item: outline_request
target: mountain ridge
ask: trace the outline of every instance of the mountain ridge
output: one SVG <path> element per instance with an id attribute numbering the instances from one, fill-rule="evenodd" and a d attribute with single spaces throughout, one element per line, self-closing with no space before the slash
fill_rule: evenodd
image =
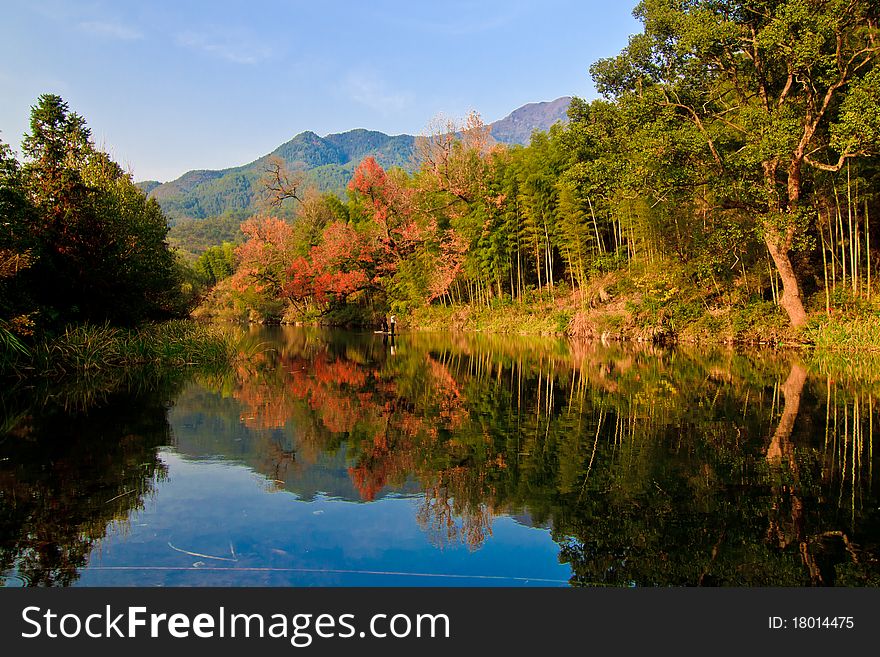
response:
<path id="1" fill-rule="evenodd" d="M 405 134 L 390 135 L 365 128 L 356 128 L 340 133 L 332 133 L 322 137 L 309 130 L 299 133 L 270 152 L 249 163 L 219 170 L 199 169 L 188 171 L 176 179 L 163 183 L 152 179 L 135 183 L 146 195 L 157 200 L 172 224 L 188 220 L 198 220 L 231 213 L 244 213 L 253 209 L 264 164 L 270 157 L 279 157 L 290 167 L 304 170 L 309 181 L 322 192 L 341 193 L 358 163 L 367 156 L 373 156 L 384 169 L 395 166 L 411 171 L 416 167 L 414 155 L 416 136 Z M 558 121 L 564 121 L 571 98 L 566 96 L 550 101 L 531 103 L 518 108 L 500 120 L 489 124 L 490 134 L 496 141 L 509 144 L 526 144 L 534 130 L 545 130 Z"/>

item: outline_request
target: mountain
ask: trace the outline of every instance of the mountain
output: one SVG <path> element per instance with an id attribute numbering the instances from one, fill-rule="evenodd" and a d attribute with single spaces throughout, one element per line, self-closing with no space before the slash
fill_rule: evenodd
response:
<path id="1" fill-rule="evenodd" d="M 567 118 L 567 111 L 571 101 L 571 97 L 562 97 L 553 101 L 547 102 L 531 103 L 519 108 L 504 118 L 491 124 L 491 135 L 496 141 L 504 143 L 525 145 L 529 143 L 532 134 L 536 129 L 544 131 L 548 130 L 550 126 L 559 121 L 565 122 Z"/>
<path id="2" fill-rule="evenodd" d="M 147 195 L 154 189 L 162 184 L 160 181 L 151 180 L 147 180 L 136 183 L 136 186 Z"/>
<path id="3" fill-rule="evenodd" d="M 321 137 L 310 131 L 300 133 L 268 154 L 248 164 L 221 170 L 193 170 L 170 182 L 144 181 L 136 184 L 143 192 L 158 201 L 172 224 L 221 216 L 245 216 L 253 210 L 259 185 L 266 163 L 271 156 L 280 157 L 290 168 L 304 170 L 311 182 L 322 192 L 342 193 L 358 163 L 367 156 L 373 156 L 385 169 L 394 166 L 411 171 L 415 168 L 414 148 L 416 137 L 404 134 L 391 136 L 380 132 L 363 129 L 357 129 Z M 565 97 L 549 102 L 532 103 L 519 108 L 506 117 L 489 125 L 492 137 L 499 142 L 511 144 L 527 144 L 534 130 L 547 131 L 556 121 L 564 121 L 571 98 Z"/>

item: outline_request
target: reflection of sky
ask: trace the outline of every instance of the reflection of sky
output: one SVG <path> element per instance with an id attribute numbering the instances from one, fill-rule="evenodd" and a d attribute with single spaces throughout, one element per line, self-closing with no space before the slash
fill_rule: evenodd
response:
<path id="1" fill-rule="evenodd" d="M 158 484 L 154 496 L 125 523 L 112 527 L 82 572 L 78 585 L 269 585 L 474 586 L 565 585 L 571 573 L 569 567 L 558 562 L 558 548 L 547 531 L 527 527 L 508 517 L 496 517 L 492 525 L 492 535 L 473 553 L 460 543 L 437 548 L 416 520 L 419 498 L 391 496 L 365 505 L 320 496 L 307 503 L 288 491 L 275 492 L 271 483 L 248 468 L 219 460 L 190 460 L 167 448 L 160 455 L 168 467 L 168 479 Z"/>

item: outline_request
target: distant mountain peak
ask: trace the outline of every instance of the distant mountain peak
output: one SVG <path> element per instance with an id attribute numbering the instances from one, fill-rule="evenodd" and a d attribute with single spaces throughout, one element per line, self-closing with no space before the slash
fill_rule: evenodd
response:
<path id="1" fill-rule="evenodd" d="M 566 96 L 550 101 L 530 103 L 515 110 L 505 117 L 495 122 L 490 125 L 492 138 L 504 143 L 525 145 L 529 143 L 532 133 L 536 130 L 547 131 L 555 122 L 567 122 L 567 113 L 572 97 Z"/>

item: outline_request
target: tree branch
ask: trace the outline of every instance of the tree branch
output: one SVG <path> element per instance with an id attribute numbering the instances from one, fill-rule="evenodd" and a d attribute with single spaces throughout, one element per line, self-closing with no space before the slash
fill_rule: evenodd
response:
<path id="1" fill-rule="evenodd" d="M 854 158 L 865 154 L 860 152 L 845 152 L 840 155 L 837 164 L 828 164 L 821 162 L 814 161 L 809 155 L 804 155 L 803 161 L 813 167 L 820 170 L 830 172 L 839 172 L 843 167 L 847 159 Z"/>
<path id="2" fill-rule="evenodd" d="M 704 125 L 697 112 L 692 108 L 683 104 L 666 101 L 659 104 L 662 106 L 676 107 L 685 110 L 691 117 L 694 123 L 706 140 L 716 164 L 723 170 L 725 168 L 722 160 L 715 146 L 714 142 L 706 130 Z"/>
<path id="3" fill-rule="evenodd" d="M 303 177 L 300 172 L 292 173 L 288 171 L 284 163 L 280 158 L 272 157 L 266 165 L 262 182 L 263 186 L 270 195 L 270 202 L 272 206 L 277 207 L 289 198 L 303 203 L 302 193 Z"/>

